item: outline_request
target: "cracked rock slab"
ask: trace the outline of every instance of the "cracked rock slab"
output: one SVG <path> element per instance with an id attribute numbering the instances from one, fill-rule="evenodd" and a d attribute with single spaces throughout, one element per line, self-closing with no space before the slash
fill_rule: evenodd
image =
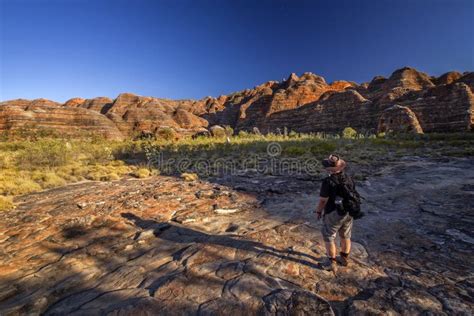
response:
<path id="1" fill-rule="evenodd" d="M 339 270 L 337 276 L 319 269 L 325 253 L 320 224 L 312 212 L 317 201 L 319 185 L 315 182 L 285 177 L 232 179 L 232 184 L 224 179 L 199 180 L 191 183 L 172 177 L 157 176 L 144 180 L 122 180 L 111 183 L 83 183 L 18 197 L 16 209 L 0 213 L 0 315 L 7 315 L 242 315 L 326 315 L 397 314 L 469 315 L 474 313 L 472 298 L 474 272 L 470 263 L 474 249 L 471 242 L 473 217 L 472 200 L 474 173 L 474 161 L 467 159 L 442 162 L 418 158 L 389 166 L 358 186 L 366 199 L 363 205 L 368 214 L 364 219 L 355 222 L 350 266 Z M 270 190 L 276 180 L 287 189 L 278 195 Z"/>

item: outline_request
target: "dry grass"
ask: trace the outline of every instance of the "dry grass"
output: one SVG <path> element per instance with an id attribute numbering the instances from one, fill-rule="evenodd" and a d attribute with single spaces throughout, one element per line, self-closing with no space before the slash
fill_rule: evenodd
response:
<path id="1" fill-rule="evenodd" d="M 0 211 L 3 211 L 8 210 L 14 208 L 14 203 L 13 205 L 12 197 L 10 197 L 0 196 Z"/>
<path id="2" fill-rule="evenodd" d="M 150 170 L 146 168 L 139 168 L 133 172 L 132 171 L 132 175 L 136 177 L 137 178 L 146 178 L 150 176 L 151 174 Z"/>
<path id="3" fill-rule="evenodd" d="M 189 182 L 195 181 L 199 179 L 198 175 L 195 173 L 182 173 L 180 177 L 184 180 L 184 181 Z"/>
<path id="4" fill-rule="evenodd" d="M 20 141 L 0 142 L 0 196 L 2 200 L 2 204 L 7 205 L 5 201 L 11 201 L 11 196 L 21 195 L 46 189 L 62 186 L 66 184 L 85 180 L 102 181 L 118 180 L 137 171 L 137 167 L 122 160 L 117 159 L 117 157 L 123 158 L 127 155 L 132 156 L 137 156 L 143 151 L 141 142 L 110 142 L 102 140 L 73 140 L 51 139 L 39 139 L 35 141 Z M 139 173 L 143 177 L 143 170 Z"/>
<path id="5" fill-rule="evenodd" d="M 140 178 L 144 178 L 157 174 L 158 170 L 141 167 L 147 162 L 147 156 L 157 152 L 163 153 L 170 157 L 185 157 L 191 161 L 189 172 L 183 173 L 182 178 L 187 181 L 195 181 L 198 176 L 192 172 L 193 162 L 204 159 L 213 159 L 229 157 L 238 161 L 243 160 L 254 154 L 265 154 L 269 143 L 276 142 L 281 146 L 281 157 L 310 157 L 320 159 L 335 151 L 352 162 L 362 165 L 369 164 L 374 160 L 384 160 L 397 159 L 406 155 L 413 155 L 434 157 L 445 156 L 468 157 L 474 156 L 474 133 L 468 133 L 388 136 L 384 135 L 360 135 L 349 129 L 345 138 L 338 135 L 288 133 L 288 136 L 270 134 L 264 136 L 242 132 L 237 136 L 232 136 L 229 144 L 224 137 L 201 137 L 196 139 L 186 138 L 175 140 L 163 138 L 153 141 L 142 140 L 118 142 L 98 139 L 68 140 L 50 138 L 38 139 L 31 141 L 0 141 L 0 209 L 11 208 L 11 197 L 60 186 L 70 183 L 87 180 L 98 181 L 114 181 L 128 175 Z"/>

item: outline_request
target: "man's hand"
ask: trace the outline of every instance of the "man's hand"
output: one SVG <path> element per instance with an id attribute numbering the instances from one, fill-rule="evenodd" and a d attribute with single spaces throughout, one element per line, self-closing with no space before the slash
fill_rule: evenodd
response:
<path id="1" fill-rule="evenodd" d="M 322 212 L 318 211 L 316 212 L 317 216 L 317 220 L 320 220 L 322 217 Z"/>
<path id="2" fill-rule="evenodd" d="M 326 197 L 320 197 L 320 198 L 316 211 L 317 216 L 317 220 L 320 220 L 322 217 L 324 208 L 328 200 L 328 198 Z"/>

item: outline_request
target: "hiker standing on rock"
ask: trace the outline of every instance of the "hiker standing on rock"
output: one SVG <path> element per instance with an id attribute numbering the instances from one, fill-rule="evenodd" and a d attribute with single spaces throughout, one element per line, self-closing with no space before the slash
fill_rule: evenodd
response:
<path id="1" fill-rule="evenodd" d="M 335 272 L 337 268 L 336 249 L 335 239 L 338 232 L 339 233 L 341 250 L 339 259 L 339 263 L 343 266 L 348 266 L 351 247 L 351 236 L 354 219 L 360 218 L 363 214 L 360 210 L 360 197 L 355 188 L 354 180 L 344 172 L 347 163 L 334 154 L 321 161 L 329 176 L 324 179 L 321 186 L 319 203 L 316 210 L 318 220 L 323 218 L 322 234 L 324 239 L 328 258 L 322 265 L 324 269 L 331 270 Z"/>

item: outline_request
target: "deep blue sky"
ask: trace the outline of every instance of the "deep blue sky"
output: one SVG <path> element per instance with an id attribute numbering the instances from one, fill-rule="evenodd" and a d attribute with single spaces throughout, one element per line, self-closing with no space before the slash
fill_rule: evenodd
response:
<path id="1" fill-rule="evenodd" d="M 324 76 L 328 82 L 341 79 L 364 82 L 379 74 L 387 76 L 395 69 L 408 65 L 437 76 L 449 70 L 474 71 L 474 0 L 344 1 L 261 1 L 217 0 L 213 1 L 77 0 L 1 0 L 1 37 L 0 41 L 1 63 L 0 100 L 43 97 L 59 101 L 78 96 L 88 98 L 98 96 L 116 97 L 120 92 L 131 92 L 143 95 L 172 98 L 199 98 L 209 95 L 216 96 L 252 87 L 269 80 L 279 80 L 293 72 L 300 73 L 308 71 Z"/>

